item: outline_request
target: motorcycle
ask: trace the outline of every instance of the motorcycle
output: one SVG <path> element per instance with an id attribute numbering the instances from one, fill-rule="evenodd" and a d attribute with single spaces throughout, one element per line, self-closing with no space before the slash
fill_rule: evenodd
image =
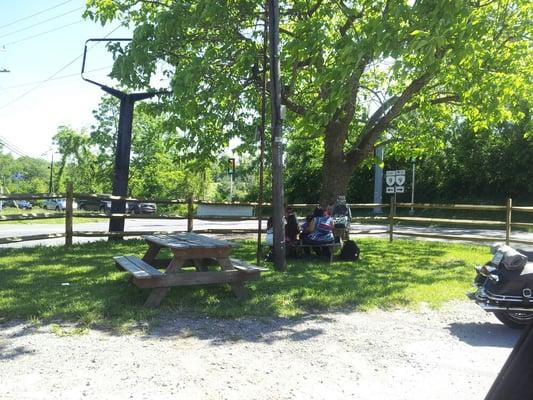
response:
<path id="1" fill-rule="evenodd" d="M 505 325 L 514 329 L 521 329 L 528 325 L 533 319 L 533 252 L 518 251 L 506 245 L 498 245 L 492 247 L 493 258 L 483 266 L 476 266 L 476 275 L 474 282 L 475 292 L 469 295 L 481 308 L 488 312 L 492 312 Z"/>

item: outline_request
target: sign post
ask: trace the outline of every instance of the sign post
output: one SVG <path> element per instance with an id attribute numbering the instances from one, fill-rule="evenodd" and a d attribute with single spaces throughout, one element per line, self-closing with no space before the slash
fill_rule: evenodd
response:
<path id="1" fill-rule="evenodd" d="M 416 166 L 415 162 L 415 158 L 413 158 L 412 161 L 412 176 L 411 195 L 411 206 L 409 214 L 412 215 L 414 215 L 414 207 L 413 209 L 414 201 L 415 181 L 415 170 Z"/>
<path id="2" fill-rule="evenodd" d="M 230 194 L 229 199 L 230 203 L 232 202 L 233 194 L 233 179 L 235 172 L 235 158 L 229 158 L 228 161 L 228 173 L 230 176 Z"/>
<path id="3" fill-rule="evenodd" d="M 406 179 L 405 174 L 405 170 L 390 170 L 385 172 L 385 181 L 387 185 L 386 190 L 386 194 L 394 194 L 394 200 L 396 203 L 396 193 L 404 193 L 405 189 L 404 186 Z"/>

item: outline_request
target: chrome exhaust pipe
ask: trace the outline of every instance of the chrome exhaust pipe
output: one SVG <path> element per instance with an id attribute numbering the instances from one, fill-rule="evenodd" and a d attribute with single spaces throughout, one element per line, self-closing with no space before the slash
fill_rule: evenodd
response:
<path id="1" fill-rule="evenodd" d="M 510 307 L 505 307 L 489 305 L 481 303 L 477 304 L 486 311 L 489 312 L 499 311 L 516 312 L 524 312 L 533 313 L 533 308 Z"/>

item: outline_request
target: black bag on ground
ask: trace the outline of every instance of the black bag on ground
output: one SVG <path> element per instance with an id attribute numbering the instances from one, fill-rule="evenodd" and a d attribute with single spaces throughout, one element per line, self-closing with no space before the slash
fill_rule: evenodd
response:
<path id="1" fill-rule="evenodd" d="M 340 259 L 344 261 L 357 261 L 359 257 L 360 251 L 360 250 L 355 241 L 350 240 L 346 240 L 348 241 L 345 241 L 340 254 Z"/>

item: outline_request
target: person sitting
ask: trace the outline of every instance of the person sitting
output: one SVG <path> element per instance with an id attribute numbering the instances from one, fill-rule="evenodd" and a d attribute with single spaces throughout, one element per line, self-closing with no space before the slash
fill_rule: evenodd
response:
<path id="1" fill-rule="evenodd" d="M 316 230 L 316 222 L 317 222 L 316 218 L 322 215 L 321 209 L 317 208 L 315 208 L 314 212 L 306 217 L 306 221 L 302 224 L 301 229 L 300 239 L 303 240 L 305 239 Z"/>
<path id="2" fill-rule="evenodd" d="M 298 224 L 297 219 L 294 213 L 287 215 L 286 219 L 285 232 L 285 243 L 288 257 L 292 257 L 297 258 L 297 250 L 294 245 L 298 243 L 298 235 L 300 232 L 300 228 Z"/>
<path id="3" fill-rule="evenodd" d="M 294 214 L 290 214 L 288 215 L 287 216 L 287 222 L 285 226 L 285 240 L 288 245 L 293 244 L 297 242 L 298 240 L 298 235 L 300 232 L 300 228 L 298 224 L 296 216 Z"/>
<path id="4" fill-rule="evenodd" d="M 269 251 L 265 257 L 265 261 L 272 262 L 273 260 L 273 218 L 272 216 L 268 218 L 267 223 L 266 240 L 267 244 L 269 247 Z"/>
<path id="5" fill-rule="evenodd" d="M 316 208 L 313 217 L 313 221 L 307 224 L 306 229 L 314 225 L 313 231 L 304 235 L 302 238 L 302 244 L 315 245 L 313 249 L 317 255 L 321 255 L 329 258 L 331 253 L 329 247 L 324 247 L 322 245 L 334 243 L 333 228 L 333 221 L 331 217 L 325 213 L 323 209 L 319 208 Z M 305 254 L 309 254 L 308 249 Z"/>

